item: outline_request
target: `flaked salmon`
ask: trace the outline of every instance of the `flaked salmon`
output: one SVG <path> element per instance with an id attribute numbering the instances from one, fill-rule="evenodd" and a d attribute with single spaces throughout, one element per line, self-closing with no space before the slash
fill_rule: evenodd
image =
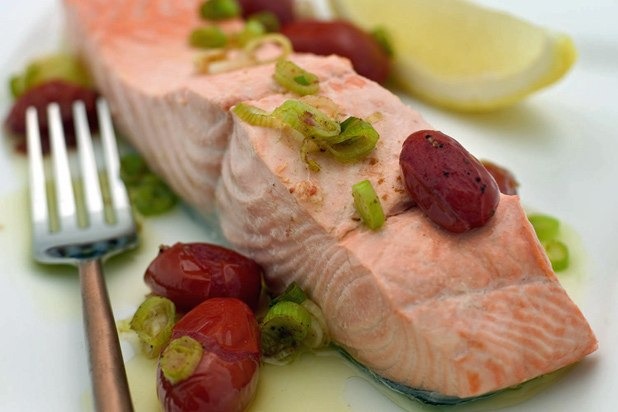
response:
<path id="1" fill-rule="evenodd" d="M 269 285 L 279 290 L 292 281 L 298 282 L 323 309 L 333 337 L 353 358 L 391 382 L 448 397 L 467 398 L 497 391 L 572 364 L 596 349 L 596 339 L 584 317 L 559 284 L 516 196 L 502 196 L 497 213 L 485 227 L 457 235 L 439 229 L 410 204 L 400 174 L 398 160 L 403 140 L 414 131 L 431 128 L 422 117 L 382 87 L 354 73 L 344 58 L 295 55 L 291 58 L 321 79 L 321 95 L 330 98 L 340 114 L 370 119 L 381 137 L 373 153 L 363 161 L 344 165 L 317 153 L 321 172 L 309 172 L 299 156 L 299 142 L 283 131 L 251 126 L 230 114 L 229 108 L 244 101 L 269 111 L 293 96 L 282 94 L 272 79 L 273 65 L 264 65 L 216 75 L 195 75 L 187 36 L 197 23 L 197 1 L 64 0 L 70 31 L 93 72 L 98 85 L 115 110 L 116 120 L 134 145 L 183 198 L 202 211 L 212 210 L 215 197 L 222 228 L 229 241 L 263 265 Z M 363 179 L 371 180 L 382 201 L 387 218 L 384 228 L 376 232 L 365 229 L 354 212 L 350 186 Z"/>

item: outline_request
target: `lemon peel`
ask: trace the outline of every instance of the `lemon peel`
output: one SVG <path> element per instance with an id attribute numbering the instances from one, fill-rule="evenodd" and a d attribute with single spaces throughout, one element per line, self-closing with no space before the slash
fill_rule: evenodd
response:
<path id="1" fill-rule="evenodd" d="M 459 111 L 476 112 L 490 111 L 513 105 L 531 94 L 556 82 L 568 72 L 576 60 L 576 51 L 573 41 L 568 35 L 556 33 L 512 15 L 478 5 L 466 0 L 389 0 L 388 7 L 374 0 L 329 0 L 337 17 L 345 18 L 367 29 L 383 26 L 389 33 L 395 53 L 393 64 L 393 79 L 401 88 L 422 99 L 439 106 Z"/>

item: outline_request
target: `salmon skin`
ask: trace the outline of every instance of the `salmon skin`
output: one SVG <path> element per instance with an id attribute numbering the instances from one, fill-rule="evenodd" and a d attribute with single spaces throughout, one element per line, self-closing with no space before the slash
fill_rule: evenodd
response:
<path id="1" fill-rule="evenodd" d="M 398 161 L 403 140 L 414 131 L 432 128 L 420 115 L 387 90 L 355 73 L 347 60 L 334 56 L 292 55 L 293 61 L 320 78 L 320 95 L 333 102 L 337 116 L 369 118 L 381 137 L 373 153 L 361 162 L 343 165 L 321 153 L 314 154 L 322 171 L 310 173 L 299 157 L 299 142 L 283 131 L 251 126 L 231 114 L 229 109 L 241 101 L 270 111 L 294 95 L 283 93 L 272 80 L 272 63 L 216 75 L 195 75 L 192 64 L 194 53 L 187 45 L 188 33 L 199 23 L 196 10 L 200 1 L 64 0 L 69 31 L 94 75 L 97 85 L 110 102 L 118 125 L 151 165 L 187 202 L 205 214 L 216 209 L 225 238 L 239 250 L 262 264 L 269 287 L 278 292 L 295 280 L 323 309 L 333 339 L 352 359 L 395 388 L 435 403 L 450 403 L 493 393 L 575 363 L 598 348 L 596 338 L 581 312 L 560 285 L 517 197 L 502 195 L 496 214 L 485 226 L 463 234 L 452 234 L 437 227 L 412 206 L 401 180 Z M 350 186 L 363 179 L 371 180 L 382 202 L 387 221 L 377 233 L 364 228 L 354 210 Z"/>

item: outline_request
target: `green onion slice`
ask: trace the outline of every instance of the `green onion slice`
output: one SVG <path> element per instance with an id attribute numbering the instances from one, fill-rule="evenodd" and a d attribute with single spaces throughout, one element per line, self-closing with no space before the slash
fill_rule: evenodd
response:
<path id="1" fill-rule="evenodd" d="M 137 334 L 141 344 L 141 351 L 149 358 L 156 358 L 167 344 L 171 336 L 176 317 L 175 306 L 173 302 L 166 298 L 158 296 L 151 296 L 146 299 L 138 308 L 130 322 L 130 326 Z"/>
<path id="2" fill-rule="evenodd" d="M 266 314 L 260 326 L 261 344 L 262 351 L 265 357 L 269 358 L 273 358 L 279 361 L 287 361 L 292 360 L 301 343 L 306 337 L 310 330 L 312 319 L 310 312 L 299 304 L 291 301 L 280 301 L 270 308 Z"/>
<path id="3" fill-rule="evenodd" d="M 364 180 L 357 183 L 352 186 L 352 193 L 354 200 L 354 204 L 357 211 L 360 215 L 362 220 L 366 226 L 373 230 L 379 229 L 385 223 L 385 216 L 379 199 L 370 181 L 368 180 Z"/>
<path id="4" fill-rule="evenodd" d="M 233 18 L 239 16 L 241 12 L 241 8 L 239 4 L 236 0 L 206 0 L 200 7 L 200 15 L 203 19 L 210 20 L 223 20 Z"/>
<path id="5" fill-rule="evenodd" d="M 284 127 L 284 123 L 270 113 L 251 105 L 241 102 L 235 106 L 232 110 L 240 119 L 252 125 L 256 126 L 280 129 Z"/>
<path id="6" fill-rule="evenodd" d="M 236 41 L 240 46 L 244 46 L 252 40 L 256 39 L 264 35 L 267 31 L 263 24 L 257 20 L 248 20 L 240 33 L 236 37 Z"/>
<path id="7" fill-rule="evenodd" d="M 570 260 L 568 248 L 564 243 L 556 239 L 552 239 L 547 241 L 543 241 L 542 244 L 546 252 L 551 264 L 552 268 L 555 272 L 566 270 L 569 266 Z"/>
<path id="8" fill-rule="evenodd" d="M 341 134 L 326 148 L 339 162 L 351 162 L 360 160 L 369 154 L 375 147 L 380 136 L 371 124 L 359 118 L 354 117 L 350 117 L 341 123 Z"/>
<path id="9" fill-rule="evenodd" d="M 205 27 L 200 27 L 195 29 L 190 33 L 189 44 L 194 47 L 207 49 L 214 48 L 222 48 L 228 43 L 228 37 L 218 26 L 207 26 Z"/>
<path id="10" fill-rule="evenodd" d="M 173 340 L 165 349 L 159 361 L 161 370 L 166 379 L 173 385 L 183 381 L 191 377 L 202 358 L 203 354 L 203 347 L 198 341 L 188 336 L 183 336 Z"/>
<path id="11" fill-rule="evenodd" d="M 303 69 L 290 60 L 279 60 L 275 67 L 275 72 L 273 76 L 276 82 L 286 89 L 302 96 L 307 95 L 314 94 L 319 91 L 319 80 L 317 76 Z"/>
<path id="12" fill-rule="evenodd" d="M 303 303 L 307 298 L 307 296 L 303 289 L 295 282 L 291 282 L 293 283 L 289 284 L 285 291 L 279 295 L 271 302 L 271 306 L 273 306 L 277 303 L 283 301 L 290 301 L 299 304 Z"/>
<path id="13" fill-rule="evenodd" d="M 553 239 L 557 237 L 559 232 L 560 224 L 559 220 L 551 216 L 540 214 L 529 214 L 528 218 L 532 225 L 534 229 L 539 240 L 543 241 Z"/>
<path id="14" fill-rule="evenodd" d="M 304 136 L 316 139 L 316 143 L 320 146 L 320 142 L 326 142 L 326 139 L 337 136 L 341 130 L 340 124 L 320 110 L 308 104 L 298 100 L 287 100 L 273 111 L 273 116 L 277 117 Z"/>

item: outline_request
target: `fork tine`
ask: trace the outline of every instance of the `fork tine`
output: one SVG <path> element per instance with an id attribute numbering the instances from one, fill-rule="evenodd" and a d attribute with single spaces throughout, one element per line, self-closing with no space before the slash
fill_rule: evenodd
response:
<path id="1" fill-rule="evenodd" d="M 70 168 L 67 153 L 59 105 L 55 103 L 48 105 L 48 117 L 54 173 L 56 198 L 59 222 L 61 228 L 66 229 L 77 228 L 75 196 L 74 195 Z"/>
<path id="2" fill-rule="evenodd" d="M 88 224 L 101 224 L 105 222 L 104 207 L 100 183 L 98 176 L 98 170 L 94 154 L 91 134 L 89 128 L 85 105 L 82 101 L 78 101 L 73 104 L 73 108 L 76 136 L 77 140 L 84 193 L 84 198 L 88 219 Z"/>
<path id="3" fill-rule="evenodd" d="M 112 204 L 118 221 L 126 222 L 132 220 L 130 203 L 125 186 L 120 177 L 120 166 L 119 157 L 115 134 L 111 119 L 109 108 L 105 100 L 101 98 L 97 102 L 97 109 L 100 132 L 102 142 L 107 174 L 110 190 Z"/>
<path id="4" fill-rule="evenodd" d="M 45 176 L 41 145 L 37 111 L 35 107 L 29 107 L 26 113 L 27 135 L 27 143 L 29 163 L 29 172 L 31 215 L 34 231 L 49 231 L 49 217 L 48 213 Z"/>

